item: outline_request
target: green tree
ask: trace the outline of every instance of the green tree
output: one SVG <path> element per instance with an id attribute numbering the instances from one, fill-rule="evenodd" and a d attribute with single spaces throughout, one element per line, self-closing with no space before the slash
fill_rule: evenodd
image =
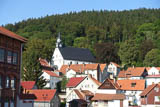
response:
<path id="1" fill-rule="evenodd" d="M 120 47 L 118 54 L 119 55 L 122 62 L 122 64 L 127 65 L 135 65 L 138 60 L 139 52 L 139 48 L 138 44 L 133 40 L 131 39 L 121 44 Z"/>
<path id="2" fill-rule="evenodd" d="M 49 62 L 51 58 L 53 53 L 54 48 L 52 47 L 56 45 L 52 45 L 54 44 L 53 43 L 55 44 L 54 39 L 43 40 L 35 38 L 31 39 L 33 40 L 28 40 L 30 41 L 26 44 L 25 51 L 23 53 L 23 63 L 22 65 L 24 70 L 22 75 L 23 79 L 24 80 L 29 81 L 27 80 L 32 80 L 36 81 L 36 83 L 38 87 L 39 88 L 43 88 L 43 87 L 46 83 L 44 78 L 40 75 L 42 75 L 42 70 L 39 60 L 39 58 L 43 58 L 48 60 Z"/>
<path id="3" fill-rule="evenodd" d="M 148 66 L 152 67 L 152 66 L 156 67 L 160 66 L 160 50 L 158 49 L 153 49 L 147 53 L 145 57 L 145 60 L 143 62 L 144 66 Z"/>
<path id="4" fill-rule="evenodd" d="M 107 63 L 114 62 L 119 63 L 120 61 L 118 54 L 117 55 L 118 49 L 113 43 L 109 42 L 110 43 L 100 43 L 95 45 L 95 50 L 97 62 L 103 63 Z"/>
<path id="5" fill-rule="evenodd" d="M 61 88 L 62 90 L 66 90 L 66 85 L 68 81 L 66 77 L 67 76 L 63 76 L 61 83 Z"/>
<path id="6" fill-rule="evenodd" d="M 86 37 L 76 37 L 78 38 L 74 39 L 74 45 L 72 46 L 76 47 L 83 48 L 88 48 L 88 44 L 87 39 Z"/>

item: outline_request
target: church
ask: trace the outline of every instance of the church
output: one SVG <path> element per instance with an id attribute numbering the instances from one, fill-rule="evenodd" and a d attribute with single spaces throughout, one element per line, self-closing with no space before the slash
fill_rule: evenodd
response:
<path id="1" fill-rule="evenodd" d="M 62 65 L 80 64 L 91 64 L 96 62 L 94 61 L 96 61 L 94 56 L 92 54 L 89 49 L 79 48 L 71 47 L 63 46 L 62 44 L 61 37 L 60 33 L 59 33 L 56 43 L 56 47 L 53 54 L 51 61 L 51 66 L 56 66 L 59 71 Z"/>

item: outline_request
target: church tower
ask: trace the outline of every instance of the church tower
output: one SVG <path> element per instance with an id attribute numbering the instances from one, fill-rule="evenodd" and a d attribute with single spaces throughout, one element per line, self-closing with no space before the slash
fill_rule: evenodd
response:
<path id="1" fill-rule="evenodd" d="M 56 43 L 56 48 L 58 48 L 62 47 L 61 36 L 59 31 L 58 37 Z"/>

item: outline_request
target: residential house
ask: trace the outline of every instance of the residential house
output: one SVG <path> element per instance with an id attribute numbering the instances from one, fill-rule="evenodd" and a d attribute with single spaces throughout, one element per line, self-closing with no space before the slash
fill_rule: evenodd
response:
<path id="1" fill-rule="evenodd" d="M 144 107 L 159 107 L 160 105 L 160 97 L 159 99 L 160 95 L 160 85 L 158 84 L 151 84 L 153 85 L 149 85 L 140 95 L 141 99 L 140 98 L 141 104 L 141 106 Z"/>
<path id="2" fill-rule="evenodd" d="M 147 71 L 145 67 L 130 67 L 125 71 L 120 71 L 118 76 L 118 80 L 127 79 L 143 79 L 148 75 Z"/>
<path id="3" fill-rule="evenodd" d="M 40 89 L 36 90 L 30 90 L 30 94 L 34 94 L 36 97 L 36 99 L 34 101 L 34 107 L 60 107 L 60 99 L 56 90 L 57 89 Z"/>
<path id="4" fill-rule="evenodd" d="M 79 99 L 75 99 L 69 102 L 69 107 L 87 107 L 87 102 L 85 100 Z"/>
<path id="5" fill-rule="evenodd" d="M 91 52 L 90 53 L 89 49 L 80 48 L 70 47 L 63 46 L 60 35 L 59 33 L 56 44 L 56 47 L 53 54 L 51 61 L 51 65 L 54 66 L 56 65 L 58 70 L 60 70 L 61 66 L 63 65 L 78 64 L 88 64 L 95 63 L 95 59 Z"/>
<path id="6" fill-rule="evenodd" d="M 74 77 L 69 80 L 66 86 L 66 97 L 67 107 L 69 106 L 68 102 L 69 102 L 74 99 L 70 99 L 75 97 L 71 97 L 71 95 L 75 95 L 70 93 L 76 92 L 72 90 L 76 89 L 83 90 L 88 90 L 93 93 L 95 93 L 100 85 L 102 84 L 94 78 L 89 75 L 85 77 Z"/>
<path id="7" fill-rule="evenodd" d="M 113 62 L 109 62 L 111 63 L 108 65 L 108 70 L 107 70 L 111 75 L 110 74 L 111 78 L 110 76 L 111 80 L 113 77 L 117 77 L 120 71 L 120 66 L 117 64 Z"/>
<path id="8" fill-rule="evenodd" d="M 78 107 L 76 106 L 78 103 L 79 99 L 81 102 L 83 99 L 84 103 L 79 103 L 82 107 L 82 104 L 87 105 L 84 107 L 90 106 L 90 99 L 95 95 L 93 93 L 88 90 L 74 89 L 69 93 L 69 95 L 67 97 L 68 102 L 69 100 L 70 105 L 74 106 L 73 105 L 75 106 L 73 107 Z M 74 101 L 76 98 L 77 102 L 77 103 L 75 104 L 71 101 Z"/>
<path id="9" fill-rule="evenodd" d="M 160 75 L 149 75 L 145 77 L 146 81 L 146 86 L 148 86 L 154 84 L 160 83 Z"/>
<path id="10" fill-rule="evenodd" d="M 18 107 L 34 107 L 34 101 L 36 98 L 37 97 L 33 94 L 20 94 L 20 98 L 19 96 L 20 99 L 18 103 Z"/>
<path id="11" fill-rule="evenodd" d="M 60 80 L 61 82 L 61 79 L 58 73 L 54 72 L 53 70 L 54 70 L 45 59 L 41 59 L 41 57 L 39 60 L 41 64 L 42 68 L 42 72 L 43 72 L 42 76 L 43 76 L 45 80 L 46 78 L 47 84 L 45 86 L 45 88 L 49 88 L 54 89 L 57 87 L 57 84 Z"/>
<path id="12" fill-rule="evenodd" d="M 91 98 L 92 102 L 92 107 L 127 107 L 129 106 L 125 106 L 124 102 L 125 98 L 125 95 L 123 94 L 108 94 L 102 93 L 104 94 L 100 93 L 96 93 L 92 99 Z"/>
<path id="13" fill-rule="evenodd" d="M 23 93 L 26 94 L 27 94 L 29 90 L 36 89 L 37 89 L 37 87 L 35 83 L 35 81 L 21 81 L 21 86 L 23 90 Z"/>
<path id="14" fill-rule="evenodd" d="M 119 86 L 122 94 L 123 92 L 125 94 L 128 101 L 129 105 L 140 105 L 140 96 L 139 96 L 145 88 L 145 80 L 119 80 L 118 79 L 117 84 L 119 84 Z"/>
<path id="15" fill-rule="evenodd" d="M 148 76 L 146 76 L 145 80 L 146 78 L 146 85 L 148 86 L 154 84 L 152 83 L 156 84 L 160 82 L 160 67 L 147 67 L 146 70 L 147 68 Z"/>
<path id="16" fill-rule="evenodd" d="M 146 67 L 148 74 L 149 75 L 160 75 L 160 67 Z"/>
<path id="17" fill-rule="evenodd" d="M 19 106 L 17 104 L 20 91 L 20 73 L 21 73 L 22 53 L 23 44 L 28 40 L 24 38 L 2 27 L 0 27 L 0 101 L 1 99 L 0 107 L 15 107 Z"/>
<path id="18" fill-rule="evenodd" d="M 90 75 L 96 79 L 99 80 L 101 80 L 102 74 L 100 70 L 100 68 L 99 64 L 73 64 L 71 65 L 63 65 L 60 70 L 61 73 L 62 71 L 63 76 L 64 74 L 67 78 L 78 77 L 84 77 L 88 75 Z"/>
<path id="19" fill-rule="evenodd" d="M 128 104 L 125 99 L 125 95 L 120 93 L 120 88 L 118 84 L 117 85 L 116 81 L 110 79 L 106 79 L 98 88 L 98 89 L 95 94 L 93 98 L 91 99 L 92 101 L 92 106 L 95 107 L 126 107 Z"/>

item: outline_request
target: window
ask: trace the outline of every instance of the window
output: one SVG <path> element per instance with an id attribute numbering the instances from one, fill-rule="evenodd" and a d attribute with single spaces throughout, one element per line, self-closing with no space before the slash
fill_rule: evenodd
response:
<path id="1" fill-rule="evenodd" d="M 4 49 L 0 49 L 0 62 L 4 62 L 4 51 L 5 53 Z"/>
<path id="2" fill-rule="evenodd" d="M 9 77 L 6 77 L 6 88 L 9 88 Z"/>
<path id="3" fill-rule="evenodd" d="M 13 53 L 13 64 L 17 64 L 18 63 L 17 59 L 18 61 L 18 54 L 17 53 Z"/>
<path id="4" fill-rule="evenodd" d="M 153 89 L 157 92 L 159 92 L 159 88 L 157 87 L 156 87 Z"/>
<path id="5" fill-rule="evenodd" d="M 159 102 L 160 100 L 159 98 L 160 96 L 155 96 L 155 102 Z"/>
<path id="6" fill-rule="evenodd" d="M 16 79 L 14 78 L 12 79 L 11 80 L 11 88 L 15 88 L 15 83 Z"/>
<path id="7" fill-rule="evenodd" d="M 12 63 L 12 52 L 10 51 L 8 51 L 7 56 L 7 63 Z"/>

